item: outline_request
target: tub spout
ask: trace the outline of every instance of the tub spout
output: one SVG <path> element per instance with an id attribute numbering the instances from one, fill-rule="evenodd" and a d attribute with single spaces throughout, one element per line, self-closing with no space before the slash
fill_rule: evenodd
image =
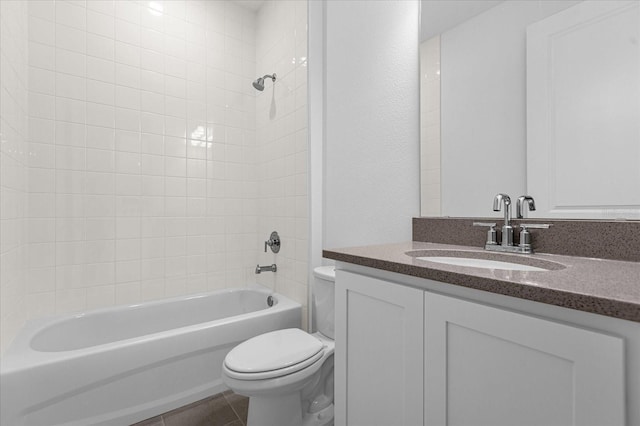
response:
<path id="1" fill-rule="evenodd" d="M 264 266 L 260 266 L 259 263 L 256 267 L 255 272 L 255 274 L 259 274 L 262 272 L 268 271 L 273 272 L 277 272 L 277 265 L 275 264 Z"/>

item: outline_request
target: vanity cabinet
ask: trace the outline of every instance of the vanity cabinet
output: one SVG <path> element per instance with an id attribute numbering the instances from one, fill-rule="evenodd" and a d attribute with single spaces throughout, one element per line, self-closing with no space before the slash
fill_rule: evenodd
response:
<path id="1" fill-rule="evenodd" d="M 336 426 L 409 425 L 625 425 L 625 364 L 624 339 L 582 326 L 544 318 L 538 315 L 431 291 L 428 283 L 442 284 L 425 280 L 427 289 L 417 288 L 339 269 L 336 281 Z"/>

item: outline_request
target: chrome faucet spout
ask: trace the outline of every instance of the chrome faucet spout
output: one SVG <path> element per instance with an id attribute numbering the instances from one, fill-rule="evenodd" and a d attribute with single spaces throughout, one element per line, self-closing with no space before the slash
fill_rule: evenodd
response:
<path id="1" fill-rule="evenodd" d="M 516 217 L 521 220 L 524 216 L 523 214 L 525 206 L 528 206 L 529 211 L 536 211 L 535 202 L 532 196 L 524 195 L 519 197 L 518 197 L 516 205 Z"/>
<path id="2" fill-rule="evenodd" d="M 504 205 L 504 223 L 502 227 L 502 237 L 501 246 L 513 246 L 513 229 L 511 225 L 511 199 L 507 194 L 499 193 L 494 197 L 493 208 L 494 211 L 500 211 L 502 205 Z"/>

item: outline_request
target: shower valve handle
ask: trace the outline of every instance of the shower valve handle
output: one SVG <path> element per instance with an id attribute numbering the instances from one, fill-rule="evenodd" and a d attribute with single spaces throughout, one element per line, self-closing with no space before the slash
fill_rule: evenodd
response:
<path id="1" fill-rule="evenodd" d="M 264 251 L 267 252 L 267 246 L 271 247 L 270 248 L 273 253 L 278 253 L 280 249 L 280 245 L 281 245 L 279 236 L 277 232 L 273 231 L 270 236 L 269 240 L 265 241 Z"/>

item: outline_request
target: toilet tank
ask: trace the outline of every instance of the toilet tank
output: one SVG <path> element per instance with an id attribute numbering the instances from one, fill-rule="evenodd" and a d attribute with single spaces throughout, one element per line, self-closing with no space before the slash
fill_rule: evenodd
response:
<path id="1" fill-rule="evenodd" d="M 334 339 L 335 320 L 334 315 L 335 308 L 334 304 L 335 286 L 335 266 L 322 266 L 314 268 L 314 276 L 312 292 L 313 292 L 313 313 L 314 323 L 318 331 L 327 337 Z"/>

